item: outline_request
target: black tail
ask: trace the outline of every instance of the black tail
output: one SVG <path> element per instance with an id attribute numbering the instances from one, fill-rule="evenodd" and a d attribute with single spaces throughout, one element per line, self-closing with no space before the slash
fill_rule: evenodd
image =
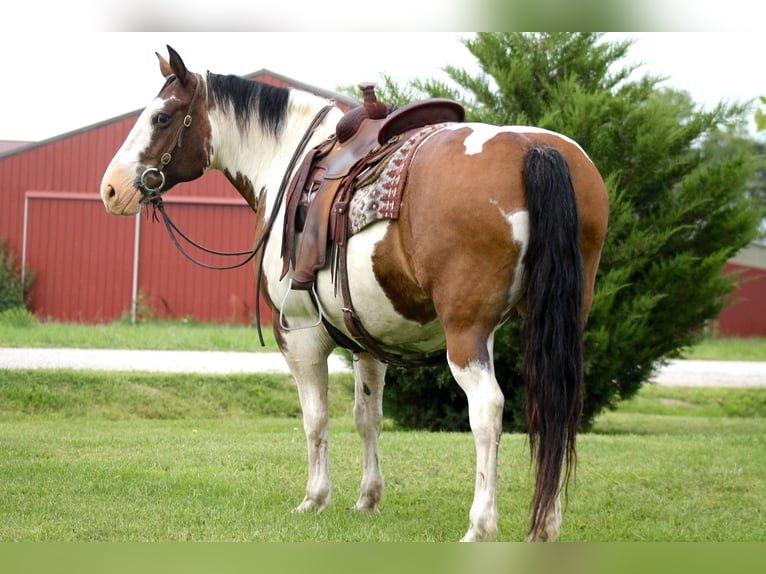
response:
<path id="1" fill-rule="evenodd" d="M 530 237 L 525 259 L 528 282 L 524 337 L 525 341 L 524 373 L 526 389 L 526 412 L 532 455 L 537 454 L 536 484 L 532 505 L 532 517 L 529 539 L 536 540 L 543 536 L 546 516 L 554 507 L 560 488 L 565 489 L 576 460 L 575 439 L 582 411 L 583 391 L 583 266 L 579 243 L 579 225 L 577 205 L 568 165 L 560 153 L 554 149 L 535 147 L 528 149 L 524 171 L 530 227 Z M 567 469 L 562 477 L 564 462 Z"/>

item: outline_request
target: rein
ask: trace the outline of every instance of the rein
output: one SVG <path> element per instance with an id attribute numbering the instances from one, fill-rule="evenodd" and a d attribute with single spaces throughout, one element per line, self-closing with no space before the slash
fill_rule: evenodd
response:
<path id="1" fill-rule="evenodd" d="M 215 270 L 229 270 L 241 267 L 253 259 L 257 252 L 261 247 L 267 233 L 259 241 L 253 249 L 244 251 L 232 252 L 220 251 L 208 248 L 194 241 L 180 229 L 170 217 L 165 210 L 164 203 L 161 197 L 157 197 L 151 201 L 154 210 L 153 217 L 157 220 L 156 212 L 159 212 L 170 237 L 174 244 L 185 257 L 194 263 L 205 268 Z M 229 265 L 224 265 L 220 266 L 209 264 L 197 259 L 184 248 L 176 236 L 176 233 L 187 242 L 199 250 L 209 254 L 227 257 L 236 257 L 246 256 L 245 260 Z"/>
<path id="2" fill-rule="evenodd" d="M 318 127 L 334 107 L 334 103 L 327 104 L 316 114 L 297 146 L 285 171 L 276 196 L 275 204 L 263 233 L 252 249 L 246 251 L 228 252 L 210 249 L 194 241 L 181 231 L 165 211 L 162 195 L 165 179 L 162 169 L 169 164 L 176 147 L 181 147 L 183 130 L 191 125 L 191 112 L 197 96 L 201 80 L 197 85 L 187 114 L 179 131 L 176 145 L 171 151 L 164 153 L 160 160 L 161 168 L 147 168 L 141 176 L 140 189 L 143 203 L 151 203 L 154 209 L 153 216 L 159 211 L 169 235 L 174 244 L 187 259 L 204 268 L 215 270 L 231 270 L 245 265 L 261 252 L 256 279 L 256 294 L 255 311 L 257 330 L 261 345 L 265 347 L 260 318 L 260 293 L 263 274 L 264 247 L 277 220 L 293 171 L 303 155 L 309 142 Z M 176 236 L 176 233 L 193 246 L 202 251 L 210 254 L 227 257 L 238 257 L 247 256 L 242 261 L 229 265 L 216 266 L 200 261 L 185 250 Z M 157 172 L 161 177 L 161 184 L 155 188 L 147 187 L 145 180 L 146 174 Z"/>

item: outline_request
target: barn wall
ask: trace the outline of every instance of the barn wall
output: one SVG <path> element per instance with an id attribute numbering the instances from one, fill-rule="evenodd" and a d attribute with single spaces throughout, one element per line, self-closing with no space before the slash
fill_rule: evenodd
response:
<path id="1" fill-rule="evenodd" d="M 717 329 L 721 336 L 734 337 L 750 337 L 755 336 L 766 337 L 766 245 L 754 243 L 744 250 L 726 266 L 724 273 L 737 273 L 737 279 L 740 284 L 737 289 L 730 297 L 731 305 L 724 309 L 717 321 Z"/>
<path id="2" fill-rule="evenodd" d="M 90 194 L 30 192 L 26 195 L 27 218 L 25 249 L 22 253 L 27 266 L 35 276 L 31 296 L 31 308 L 38 317 L 75 322 L 96 322 L 116 318 L 130 306 L 131 296 L 134 223 L 128 219 L 109 221 L 103 217 L 103 205 Z"/>
<path id="3" fill-rule="evenodd" d="M 144 219 L 141 225 L 141 238 L 138 273 L 140 288 L 145 297 L 144 304 L 149 305 L 154 316 L 173 319 L 192 317 L 202 321 L 244 323 L 252 322 L 255 305 L 255 275 L 253 262 L 233 270 L 210 270 L 192 263 L 172 243 L 163 224 Z M 201 197 L 195 198 L 184 197 L 166 200 L 166 210 L 180 229 L 189 234 L 186 230 L 193 229 L 192 239 L 203 246 L 220 251 L 240 251 L 251 249 L 254 244 L 254 214 L 243 201 Z M 221 257 L 203 253 L 179 239 L 191 256 L 211 265 L 229 265 L 242 261 L 245 257 Z M 270 314 L 263 318 L 270 323 Z"/>
<path id="4" fill-rule="evenodd" d="M 255 304 L 255 281 L 253 263 L 234 270 L 209 270 L 191 263 L 175 247 L 162 223 L 151 218 L 148 213 L 136 217 L 120 218 L 106 215 L 99 197 L 92 194 L 28 192 L 26 196 L 26 239 L 21 255 L 35 278 L 31 295 L 31 308 L 38 317 L 75 322 L 102 322 L 132 315 L 132 302 L 135 293 L 139 302 L 138 317 L 177 319 L 184 318 L 213 322 L 252 323 Z M 254 243 L 253 214 L 243 201 L 224 198 L 196 197 L 179 197 L 166 200 L 166 210 L 182 230 L 195 230 L 194 241 L 221 251 L 239 251 L 251 248 Z M 231 259 L 202 254 L 185 244 L 192 255 L 210 264 L 219 265 L 241 261 L 243 257 Z M 264 313 L 263 321 L 270 321 L 270 313 Z M 136 252 L 136 232 L 139 238 Z"/>
<path id="5" fill-rule="evenodd" d="M 16 253 L 20 255 L 22 248 L 25 195 L 28 191 L 43 192 L 94 194 L 97 198 L 99 186 L 104 169 L 124 139 L 135 120 L 135 114 L 86 131 L 74 133 L 26 148 L 22 148 L 0 158 L 0 196 L 3 208 L 0 212 L 0 236 L 4 237 Z"/>

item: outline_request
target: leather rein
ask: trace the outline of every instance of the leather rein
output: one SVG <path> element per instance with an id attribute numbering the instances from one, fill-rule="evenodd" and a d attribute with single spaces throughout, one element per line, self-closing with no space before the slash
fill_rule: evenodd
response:
<path id="1" fill-rule="evenodd" d="M 278 218 L 279 209 L 284 199 L 293 171 L 304 154 L 308 144 L 318 127 L 335 105 L 330 103 L 323 107 L 315 116 L 295 149 L 281 182 L 273 209 L 263 233 L 252 249 L 244 251 L 228 252 L 211 249 L 194 241 L 175 224 L 166 212 L 162 196 L 166 180 L 163 170 L 172 160 L 172 152 L 181 147 L 184 131 L 192 125 L 192 111 L 197 99 L 202 80 L 198 76 L 198 81 L 187 112 L 177 134 L 175 145 L 160 157 L 160 167 L 149 167 L 141 174 L 139 188 L 142 204 L 151 204 L 153 208 L 153 218 L 159 212 L 170 237 L 176 247 L 187 259 L 204 268 L 215 270 L 229 270 L 241 267 L 251 261 L 261 251 L 256 282 L 256 292 L 259 293 L 263 274 L 264 247 Z M 183 247 L 176 234 L 199 250 L 209 254 L 227 257 L 245 257 L 234 264 L 220 266 L 208 264 L 194 257 Z M 260 297 L 257 295 L 255 310 L 257 329 L 261 345 L 265 346 L 261 328 L 260 313 Z M 152 188 L 146 180 L 148 175 L 159 175 L 160 183 Z"/>

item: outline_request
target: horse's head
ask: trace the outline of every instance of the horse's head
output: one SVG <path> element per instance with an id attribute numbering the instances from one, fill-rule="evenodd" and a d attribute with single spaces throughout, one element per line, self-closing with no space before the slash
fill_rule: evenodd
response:
<path id="1" fill-rule="evenodd" d="M 157 54 L 165 84 L 151 104 L 143 111 L 125 141 L 108 166 L 102 180 L 100 193 L 107 211 L 115 215 L 133 215 L 139 212 L 143 203 L 151 202 L 180 182 L 189 181 L 201 176 L 211 162 L 210 127 L 207 111 L 207 90 L 204 78 L 200 75 L 189 72 L 177 52 L 168 45 L 169 61 Z"/>

